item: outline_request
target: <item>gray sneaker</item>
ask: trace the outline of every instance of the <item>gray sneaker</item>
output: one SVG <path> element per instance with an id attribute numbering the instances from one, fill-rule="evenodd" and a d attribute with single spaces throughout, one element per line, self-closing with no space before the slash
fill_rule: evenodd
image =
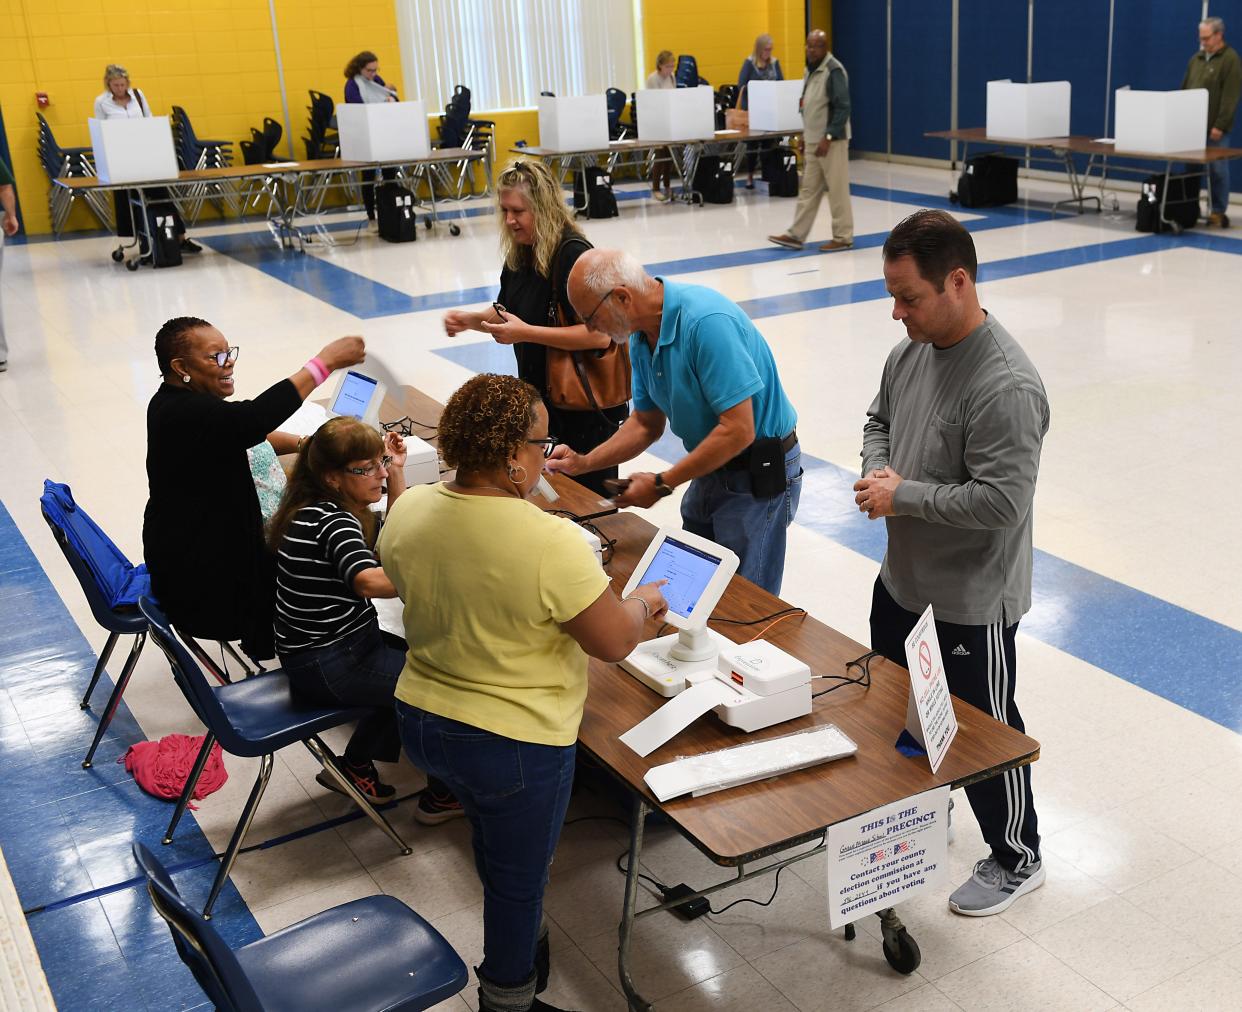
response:
<path id="1" fill-rule="evenodd" d="M 1043 886 L 1046 876 L 1041 862 L 1036 862 L 1018 871 L 1008 871 L 992 856 L 976 863 L 971 878 L 953 892 L 949 899 L 949 907 L 955 913 L 968 916 L 987 916 L 1003 912 L 1020 896 Z"/>

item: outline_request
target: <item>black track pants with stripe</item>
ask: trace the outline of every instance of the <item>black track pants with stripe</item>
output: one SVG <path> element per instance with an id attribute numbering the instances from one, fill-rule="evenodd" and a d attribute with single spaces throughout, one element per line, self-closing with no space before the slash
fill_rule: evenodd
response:
<path id="1" fill-rule="evenodd" d="M 983 626 L 935 622 L 949 687 L 952 694 L 1021 732 L 1026 731 L 1014 700 L 1016 676 L 1015 624 L 1004 628 L 1001 623 Z M 1028 764 L 964 789 L 994 857 L 1007 869 L 1017 871 L 1039 860 L 1039 837 Z M 872 648 L 904 668 L 906 661 L 904 642 L 920 616 L 897 605 L 878 577 L 875 583 L 870 621 Z"/>

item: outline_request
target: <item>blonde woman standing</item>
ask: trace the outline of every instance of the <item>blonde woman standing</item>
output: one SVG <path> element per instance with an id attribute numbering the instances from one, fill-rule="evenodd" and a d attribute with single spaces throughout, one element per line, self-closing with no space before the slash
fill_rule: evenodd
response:
<path id="1" fill-rule="evenodd" d="M 445 332 L 451 337 L 469 329 L 489 334 L 498 343 L 513 346 L 518 376 L 538 390 L 548 412 L 550 429 L 560 441 L 586 452 L 608 439 L 629 414 L 628 403 L 600 411 L 560 409 L 549 402 L 547 372 L 547 348 L 577 351 L 607 350 L 609 339 L 577 322 L 562 326 L 557 319 L 558 307 L 567 322 L 577 319 L 567 293 L 567 279 L 576 259 L 592 246 L 573 219 L 560 186 L 548 168 L 538 161 L 519 159 L 508 165 L 498 177 L 499 217 L 503 265 L 497 302 L 483 310 L 451 310 L 444 315 Z M 618 476 L 615 467 L 577 477 L 581 483 L 604 495 L 602 480 Z"/>

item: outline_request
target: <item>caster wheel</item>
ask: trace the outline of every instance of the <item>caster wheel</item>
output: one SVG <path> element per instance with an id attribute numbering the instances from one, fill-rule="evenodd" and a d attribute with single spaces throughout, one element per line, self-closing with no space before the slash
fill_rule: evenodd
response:
<path id="1" fill-rule="evenodd" d="M 433 226 L 432 219 L 428 218 L 424 220 L 424 226 L 426 231 L 430 231 Z"/>
<path id="2" fill-rule="evenodd" d="M 884 955 L 891 967 L 899 973 L 907 975 L 913 972 L 921 964 L 921 954 L 918 944 L 909 935 L 906 929 L 902 928 L 894 936 L 895 949 L 891 947 L 887 938 L 883 945 Z"/>
<path id="3" fill-rule="evenodd" d="M 136 259 L 131 259 L 126 262 L 126 269 L 132 272 L 137 270 L 139 266 L 139 261 Z"/>
<path id="4" fill-rule="evenodd" d="M 120 263 L 125 258 L 122 249 L 118 248 L 111 252 L 111 257 L 114 262 Z"/>
<path id="5" fill-rule="evenodd" d="M 1170 226 L 1170 231 L 1175 235 L 1180 235 L 1183 231 L 1183 226 L 1178 222 L 1172 222 Z"/>
<path id="6" fill-rule="evenodd" d="M 449 224 L 449 231 L 452 236 L 456 236 L 460 235 L 461 231 L 460 227 L 455 224 Z"/>

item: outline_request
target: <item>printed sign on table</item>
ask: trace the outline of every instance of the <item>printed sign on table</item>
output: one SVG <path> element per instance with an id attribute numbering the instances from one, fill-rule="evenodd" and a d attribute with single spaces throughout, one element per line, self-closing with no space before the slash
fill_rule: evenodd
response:
<path id="1" fill-rule="evenodd" d="M 836 928 L 903 901 L 943 880 L 946 861 L 949 789 L 947 785 L 877 809 L 829 828 L 827 841 L 829 917 L 830 927 Z"/>
<path id="2" fill-rule="evenodd" d="M 958 727 L 944 670 L 932 607 L 930 603 L 904 643 L 911 683 L 911 691 L 907 712 L 907 730 L 927 753 L 932 773 L 936 772 L 957 732 Z"/>

